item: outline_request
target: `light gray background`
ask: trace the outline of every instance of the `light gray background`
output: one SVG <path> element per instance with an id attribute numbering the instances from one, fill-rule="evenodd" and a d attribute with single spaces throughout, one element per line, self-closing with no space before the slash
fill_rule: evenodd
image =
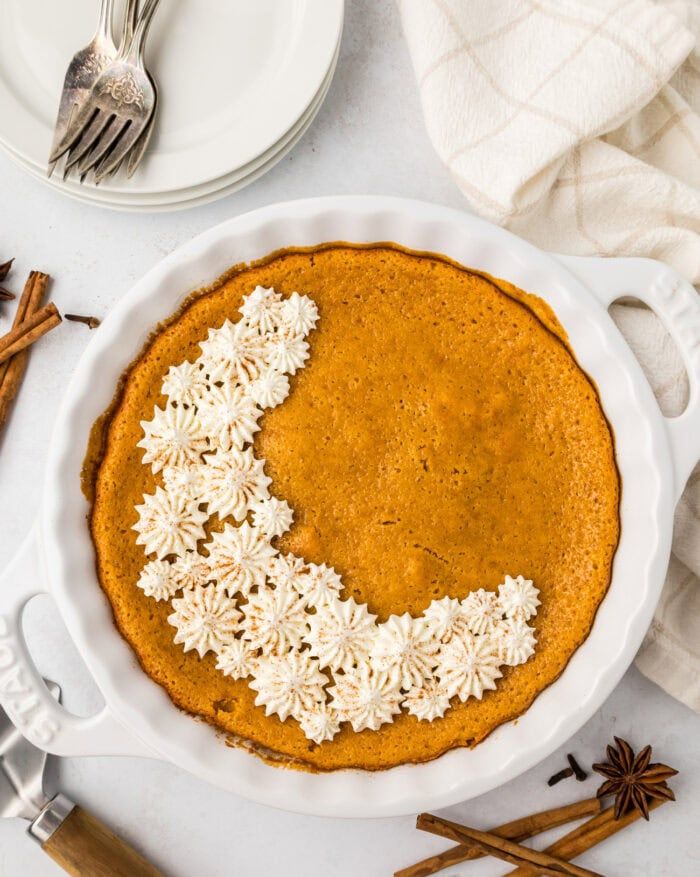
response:
<path id="1" fill-rule="evenodd" d="M 412 72 L 394 4 L 388 0 L 350 0 L 337 75 L 318 118 L 297 148 L 265 177 L 247 189 L 214 204 L 181 213 L 149 216 L 121 214 L 74 203 L 24 174 L 4 154 L 0 156 L 0 258 L 17 257 L 10 285 L 17 291 L 30 268 L 44 269 L 56 278 L 51 293 L 61 310 L 105 314 L 138 277 L 182 242 L 229 217 L 280 200 L 339 193 L 391 194 L 465 207 L 463 199 L 434 154 L 425 134 Z M 350 877 L 386 875 L 446 846 L 445 842 L 414 830 L 412 817 L 372 821 L 340 821 L 291 815 L 249 803 L 210 787 L 168 765 L 143 759 L 69 759 L 54 767 L 54 780 L 65 793 L 96 813 L 172 877 L 277 874 Z M 570 779 L 549 790 L 545 779 L 563 764 L 565 751 L 573 751 L 585 765 L 599 758 L 613 733 L 626 737 L 635 745 L 653 743 L 656 757 L 682 770 L 674 783 L 679 801 L 654 814 L 650 826 L 639 823 L 587 855 L 581 863 L 608 875 L 670 875 L 688 877 L 700 874 L 700 718 L 631 669 L 605 705 L 565 748 L 508 786 L 450 810 L 448 816 L 484 828 L 535 810 L 566 803 L 595 793 L 596 778 L 581 785 Z M 40 501 L 42 473 L 53 420 L 63 389 L 88 339 L 87 327 L 67 323 L 37 345 L 0 451 L 0 568 L 5 566 L 32 523 Z M 67 706 L 89 714 L 101 700 L 65 633 L 49 597 L 41 597 L 29 607 L 28 632 L 42 671 L 63 684 Z M 19 821 L 1 821 L 0 826 L 0 876 L 5 877 L 49 877 L 60 872 L 25 835 Z M 453 867 L 445 875 L 498 875 L 506 870 L 497 864 L 484 862 Z M 5 308 L 0 333 L 7 330 L 11 308 Z"/>

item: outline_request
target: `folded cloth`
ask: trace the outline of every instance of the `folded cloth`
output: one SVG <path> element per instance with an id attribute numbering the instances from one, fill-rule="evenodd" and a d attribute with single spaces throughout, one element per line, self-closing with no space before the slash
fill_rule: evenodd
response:
<path id="1" fill-rule="evenodd" d="M 700 36 L 700 2 L 691 0 L 397 0 L 417 79 L 428 131 L 435 148 L 475 211 L 549 250 L 586 255 L 633 255 L 661 259 L 700 285 L 700 54 L 695 39 Z M 642 672 L 688 706 L 700 712 L 700 467 L 696 469 L 677 508 L 672 561 L 660 605 L 636 661 Z M 640 306 L 615 305 L 612 314 L 641 361 L 665 413 L 678 414 L 685 405 L 688 383 L 678 352 L 653 314 Z"/>

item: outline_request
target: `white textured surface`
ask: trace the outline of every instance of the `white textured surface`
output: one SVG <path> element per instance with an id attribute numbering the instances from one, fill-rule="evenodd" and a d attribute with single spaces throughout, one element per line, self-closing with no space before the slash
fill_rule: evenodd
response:
<path id="1" fill-rule="evenodd" d="M 3 187 L 0 256 L 17 255 L 14 289 L 31 267 L 46 269 L 56 277 L 52 295 L 62 309 L 103 314 L 144 271 L 181 242 L 225 218 L 277 200 L 323 194 L 352 193 L 395 194 L 462 206 L 462 199 L 432 151 L 424 132 L 413 80 L 393 3 L 350 2 L 344 42 L 336 80 L 314 126 L 288 158 L 254 186 L 218 203 L 181 214 L 136 218 L 73 204 L 20 173 L 4 156 L 0 161 L 0 181 Z M 169 875 L 252 875 L 260 873 L 382 875 L 444 847 L 445 842 L 414 832 L 411 818 L 346 822 L 294 816 L 253 805 L 205 785 L 165 764 L 132 760 L 87 759 L 66 761 L 53 769 L 62 790 L 93 810 L 142 850 Z M 634 744 L 655 743 L 655 756 L 682 770 L 675 784 L 680 802 L 661 809 L 650 826 L 639 825 L 587 856 L 583 863 L 606 874 L 689 875 L 700 872 L 700 840 L 692 828 L 700 818 L 700 719 L 631 670 L 604 707 L 562 752 L 573 751 L 586 763 L 600 756 L 602 746 L 614 732 L 628 737 Z M 0 565 L 5 565 L 35 516 L 51 423 L 63 387 L 88 337 L 86 327 L 69 324 L 42 341 L 34 352 L 20 400 L 0 450 L 0 492 L 5 510 L 0 539 Z M 506 787 L 450 811 L 453 817 L 482 827 L 592 793 L 596 780 L 580 786 L 570 779 L 550 791 L 544 780 L 561 765 L 563 755 L 553 757 Z M 89 714 L 100 700 L 53 613 L 50 598 L 40 598 L 31 608 L 27 626 L 41 669 L 64 685 L 66 705 Z M 20 823 L 0 823 L 0 876 L 58 874 L 57 870 L 23 834 Z M 454 867 L 447 875 L 497 875 L 505 869 L 490 863 Z"/>

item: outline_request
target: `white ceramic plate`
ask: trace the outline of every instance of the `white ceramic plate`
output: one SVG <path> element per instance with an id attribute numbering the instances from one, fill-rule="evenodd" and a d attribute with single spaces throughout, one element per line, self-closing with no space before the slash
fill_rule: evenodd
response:
<path id="1" fill-rule="evenodd" d="M 670 551 L 674 506 L 700 454 L 700 303 L 692 286 L 659 262 L 639 259 L 578 259 L 549 256 L 514 236 L 471 215 L 433 205 L 396 199 L 337 197 L 279 204 L 225 222 L 177 249 L 154 268 L 123 297 L 94 334 L 74 373 L 59 413 L 47 463 L 44 502 L 38 526 L 0 582 L 0 703 L 31 742 L 61 755 L 136 754 L 167 760 L 202 778 L 259 802 L 309 814 L 363 817 L 396 815 L 451 805 L 494 788 L 534 765 L 575 733 L 603 703 L 630 664 L 649 625 L 662 588 Z M 560 318 L 580 363 L 599 386 L 602 403 L 615 434 L 617 459 L 622 478 L 621 539 L 615 558 L 611 586 L 598 611 L 591 633 L 560 676 L 517 721 L 502 725 L 475 749 L 455 749 L 428 763 L 375 772 L 349 770 L 315 774 L 274 768 L 243 750 L 227 747 L 213 729 L 176 709 L 163 689 L 142 672 L 131 649 L 115 628 L 109 604 L 96 580 L 94 552 L 86 524 L 87 504 L 80 490 L 80 472 L 90 426 L 111 400 L 119 375 L 137 354 L 154 325 L 173 312 L 189 291 L 213 280 L 234 262 L 254 260 L 282 247 L 312 245 L 335 240 L 367 242 L 392 240 L 415 250 L 442 253 L 463 264 L 498 275 L 540 295 Z M 33 664 L 22 635 L 21 616 L 27 601 L 43 590 L 50 590 L 70 633 L 105 699 L 103 711 L 90 718 L 75 717 L 53 701 Z M 690 402 L 683 416 L 664 419 L 636 360 L 606 311 L 611 300 L 634 293 L 658 312 L 682 352 L 691 383 Z"/>
<path id="2" fill-rule="evenodd" d="M 152 195 L 135 193 L 103 192 L 101 187 L 90 186 L 85 187 L 72 180 L 62 181 L 58 175 L 47 178 L 45 172 L 26 162 L 16 152 L 6 149 L 8 156 L 34 177 L 80 202 L 130 212 L 166 212 L 198 206 L 220 198 L 239 190 L 262 176 L 283 158 L 301 139 L 313 122 L 323 103 L 330 87 L 336 69 L 340 46 L 339 42 L 330 68 L 319 92 L 294 126 L 270 149 L 244 167 L 219 179 L 181 190 Z"/>
<path id="3" fill-rule="evenodd" d="M 263 0 L 223 3 L 218 0 L 181 0 L 177 4 L 163 3 L 156 14 L 148 46 L 148 64 L 159 85 L 160 102 L 158 124 L 151 144 L 149 158 L 129 182 L 121 175 L 101 185 L 102 192 L 155 194 L 184 189 L 218 179 L 250 163 L 272 147 L 292 128 L 319 92 L 333 60 L 342 27 L 343 0 Z M 0 6 L 0 143 L 44 174 L 65 67 L 74 52 L 89 40 L 97 22 L 96 4 L 90 0 L 66 0 L 60 3 L 46 3 L 41 0 L 5 0 Z"/>

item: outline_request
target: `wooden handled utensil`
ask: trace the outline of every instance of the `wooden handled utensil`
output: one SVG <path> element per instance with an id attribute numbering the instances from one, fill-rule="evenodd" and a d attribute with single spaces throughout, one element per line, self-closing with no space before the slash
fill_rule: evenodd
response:
<path id="1" fill-rule="evenodd" d="M 74 877 L 162 877 L 161 872 L 107 828 L 104 824 L 61 794 L 49 798 L 42 787 L 47 754 L 28 742 L 12 724 L 4 711 L 0 707 L 0 816 L 18 817 L 28 821 L 28 833 L 63 870 Z M 55 698 L 60 694 L 57 684 L 46 682 Z"/>

